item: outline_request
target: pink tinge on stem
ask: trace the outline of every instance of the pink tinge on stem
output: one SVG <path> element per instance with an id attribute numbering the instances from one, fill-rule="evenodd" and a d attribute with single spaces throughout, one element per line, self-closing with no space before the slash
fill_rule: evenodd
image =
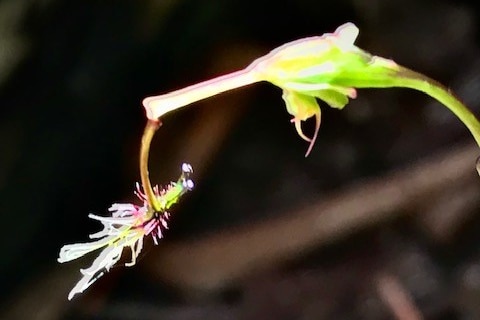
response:
<path id="1" fill-rule="evenodd" d="M 316 122 L 314 134 L 310 142 L 310 144 L 305 155 L 305 157 L 308 157 L 315 143 L 320 127 L 321 122 L 321 118 L 320 113 L 315 113 L 315 120 Z"/>
<path id="2" fill-rule="evenodd" d="M 262 80 L 251 67 L 247 68 L 192 85 L 169 93 L 145 98 L 142 103 L 145 109 L 148 119 L 156 121 L 161 117 L 170 112 L 204 99 L 214 96 L 227 91 L 245 86 Z"/>
<path id="3" fill-rule="evenodd" d="M 302 120 L 298 118 L 294 118 L 290 121 L 295 124 L 294 125 L 298 135 L 304 140 L 308 142 L 309 142 L 309 146 L 305 155 L 307 158 L 313 148 L 314 145 L 317 138 L 320 127 L 321 121 L 321 116 L 320 112 L 316 112 L 315 115 L 315 121 L 316 121 L 314 134 L 313 134 L 312 138 L 307 137 L 303 132 L 303 130 L 301 126 Z"/>
<path id="4" fill-rule="evenodd" d="M 357 96 L 357 90 L 354 88 L 348 88 L 348 91 L 347 96 L 350 98 L 355 99 Z"/>

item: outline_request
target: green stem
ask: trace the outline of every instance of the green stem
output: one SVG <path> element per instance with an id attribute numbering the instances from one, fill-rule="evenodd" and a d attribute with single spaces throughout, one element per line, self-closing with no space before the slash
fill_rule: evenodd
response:
<path id="1" fill-rule="evenodd" d="M 256 82 L 260 80 L 255 73 L 252 67 L 247 67 L 247 68 L 222 76 L 190 86 L 162 95 L 145 98 L 142 103 L 146 110 L 147 117 L 152 120 L 156 120 L 167 113 L 203 99 L 237 88 L 245 86 Z"/>
<path id="2" fill-rule="evenodd" d="M 394 86 L 414 89 L 423 92 L 437 100 L 443 104 L 448 108 L 464 123 L 471 133 L 479 146 L 480 146 L 480 122 L 476 117 L 455 95 L 442 85 L 436 81 L 421 74 L 406 68 L 400 66 L 400 70 L 395 79 Z"/>
<path id="3" fill-rule="evenodd" d="M 161 124 L 159 121 L 148 120 L 144 130 L 143 136 L 142 136 L 140 153 L 139 162 L 140 173 L 143 190 L 148 202 L 154 211 L 161 211 L 161 206 L 153 190 L 149 177 L 148 166 L 149 152 L 152 139 L 156 131 L 157 131 Z"/>

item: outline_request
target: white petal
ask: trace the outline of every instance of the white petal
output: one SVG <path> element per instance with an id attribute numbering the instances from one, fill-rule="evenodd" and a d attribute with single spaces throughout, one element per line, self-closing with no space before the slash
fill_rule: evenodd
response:
<path id="1" fill-rule="evenodd" d="M 88 269 L 84 269 L 80 270 L 83 275 L 81 279 L 74 287 L 70 292 L 67 299 L 71 300 L 75 294 L 80 293 L 84 291 L 105 273 L 105 269 L 107 271 L 120 259 L 123 247 L 117 246 L 111 246 L 105 248 Z"/>
<path id="2" fill-rule="evenodd" d="M 125 204 L 120 204 L 116 203 L 111 206 L 108 210 L 111 212 L 113 217 L 118 217 L 131 216 L 135 214 L 138 211 L 136 206 L 132 204 L 129 203 Z"/>
<path id="3" fill-rule="evenodd" d="M 125 263 L 125 266 L 129 267 L 135 265 L 136 263 L 136 261 L 143 247 L 143 236 L 139 238 L 136 243 L 134 243 L 130 246 L 132 258 L 130 263 Z"/>
<path id="4" fill-rule="evenodd" d="M 143 237 L 141 237 L 138 241 L 136 246 L 136 250 L 135 253 L 137 259 L 138 257 L 141 252 L 143 248 Z"/>
<path id="5" fill-rule="evenodd" d="M 346 50 L 351 49 L 359 33 L 359 29 L 353 23 L 349 22 L 348 22 L 337 28 L 337 29 L 334 34 L 338 36 L 338 45 L 343 48 L 342 49 Z"/>
<path id="6" fill-rule="evenodd" d="M 74 296 L 74 295 L 78 293 L 82 293 L 84 291 L 93 283 L 98 279 L 106 273 L 102 271 L 103 272 L 100 272 L 94 277 L 86 275 L 85 274 L 82 278 L 69 293 L 68 298 L 68 300 L 71 300 Z"/>
<path id="7" fill-rule="evenodd" d="M 93 214 L 89 214 L 88 217 L 95 220 L 107 223 L 108 224 L 115 225 L 113 224 L 122 225 L 133 225 L 137 219 L 136 217 L 108 217 L 98 216 Z"/>
<path id="8" fill-rule="evenodd" d="M 107 245 L 117 237 L 113 235 L 93 242 L 87 243 L 83 243 L 71 244 L 63 246 L 60 250 L 59 257 L 57 261 L 61 263 L 70 261 L 78 258 L 83 256 L 88 253 L 96 250 L 102 247 Z"/>

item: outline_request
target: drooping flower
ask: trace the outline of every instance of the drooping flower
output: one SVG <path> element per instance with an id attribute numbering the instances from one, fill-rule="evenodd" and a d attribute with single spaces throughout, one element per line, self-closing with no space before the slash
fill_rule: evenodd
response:
<path id="1" fill-rule="evenodd" d="M 311 150 L 320 127 L 321 113 L 317 100 L 322 100 L 331 107 L 341 109 L 348 103 L 349 99 L 356 97 L 358 88 L 378 88 L 401 87 L 419 90 L 438 100 L 452 111 L 467 127 L 480 146 L 480 123 L 469 109 L 464 105 L 447 89 L 437 82 L 419 73 L 399 65 L 391 60 L 373 55 L 357 47 L 354 43 L 360 31 L 353 23 L 346 23 L 338 28 L 334 33 L 327 33 L 321 36 L 310 37 L 290 42 L 279 47 L 264 56 L 257 59 L 244 69 L 165 94 L 144 98 L 143 103 L 148 118 L 155 121 L 167 113 L 200 100 L 234 89 L 262 81 L 267 81 L 281 88 L 288 112 L 292 115 L 296 130 L 300 137 L 310 142 L 306 156 Z M 311 139 L 302 132 L 301 123 L 311 117 L 315 117 L 316 123 L 315 131 Z"/>
<path id="2" fill-rule="evenodd" d="M 156 245 L 163 236 L 163 231 L 168 228 L 167 222 L 170 216 L 169 210 L 171 206 L 177 202 L 182 195 L 193 188 L 193 181 L 188 177 L 193 171 L 191 166 L 187 164 L 182 164 L 182 173 L 177 182 L 172 182 L 164 191 L 154 186 L 154 192 L 156 199 L 161 206 L 161 210 L 154 210 L 152 206 L 138 184 L 135 194 L 143 204 L 137 205 L 129 203 L 113 204 L 108 210 L 112 216 L 104 217 L 89 213 L 89 218 L 99 221 L 103 224 L 103 230 L 90 235 L 90 239 L 99 239 L 91 242 L 64 245 L 60 251 L 58 262 L 63 263 L 79 258 L 90 252 L 104 248 L 89 268 L 80 270 L 83 275 L 81 279 L 69 293 L 68 297 L 70 301 L 75 294 L 82 292 L 113 267 L 121 258 L 124 248 L 129 248 L 131 256 L 130 262 L 125 263 L 125 266 L 133 266 L 143 247 L 144 236 L 151 236 Z"/>

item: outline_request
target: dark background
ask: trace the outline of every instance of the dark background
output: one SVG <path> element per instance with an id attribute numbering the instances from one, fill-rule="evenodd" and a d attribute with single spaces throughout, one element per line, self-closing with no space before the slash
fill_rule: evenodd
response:
<path id="1" fill-rule="evenodd" d="M 332 31 L 349 20 L 360 28 L 359 47 L 431 76 L 453 89 L 478 115 L 480 107 L 480 62 L 478 10 L 467 2 L 398 0 L 380 1 L 180 1 L 27 1 L 0 0 L 0 212 L 3 227 L 0 233 L 1 319 L 393 319 L 416 319 L 407 310 L 415 310 L 427 319 L 480 319 L 479 182 L 474 169 L 476 155 L 466 158 L 472 168 L 464 175 L 454 166 L 451 180 L 430 180 L 438 174 L 429 170 L 423 180 L 432 185 L 399 204 L 393 198 L 386 206 L 361 211 L 385 196 L 368 191 L 370 182 L 391 187 L 399 178 L 408 180 L 413 191 L 423 183 L 409 180 L 409 170 L 420 161 L 429 169 L 459 154 L 459 146 L 474 144 L 466 129 L 447 109 L 417 92 L 401 89 L 359 91 L 359 97 L 340 112 L 322 105 L 322 128 L 310 157 L 303 158 L 308 145 L 297 137 L 277 87 L 262 83 L 203 101 L 167 116 L 152 145 L 151 176 L 155 183 L 165 184 L 178 177 L 180 164 L 186 160 L 194 166 L 196 187 L 175 209 L 166 238 L 156 247 L 147 245 L 145 257 L 134 268 L 116 268 L 71 302 L 66 301 L 67 293 L 80 277 L 78 269 L 89 265 L 94 256 L 62 266 L 55 261 L 62 244 L 83 241 L 101 226 L 87 218 L 88 213 L 104 214 L 112 202 L 134 201 L 133 190 L 138 179 L 137 154 L 145 119 L 141 101 L 146 96 L 163 93 L 245 67 L 249 62 L 288 41 Z M 366 216 L 345 228 L 327 220 L 317 232 L 290 222 L 310 214 L 323 216 L 314 204 L 344 202 L 350 191 L 366 200 L 337 214 Z M 305 127 L 311 133 L 313 123 Z"/>

